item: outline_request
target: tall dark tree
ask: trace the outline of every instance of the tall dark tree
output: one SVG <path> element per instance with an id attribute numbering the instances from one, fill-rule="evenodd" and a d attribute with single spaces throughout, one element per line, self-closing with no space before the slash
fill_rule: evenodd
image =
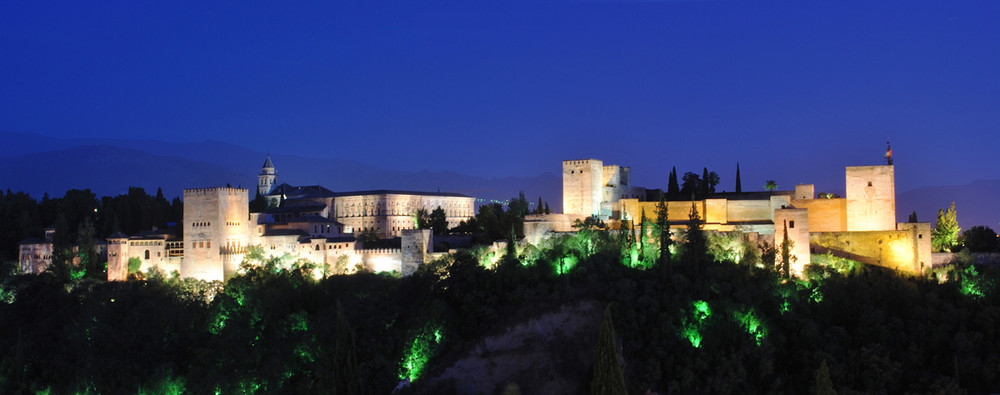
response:
<path id="1" fill-rule="evenodd" d="M 593 378 L 591 382 L 591 395 L 627 394 L 621 355 L 620 354 L 609 304 L 605 309 L 594 354 L 595 358 L 593 369 Z"/>
<path id="2" fill-rule="evenodd" d="M 742 192 L 741 181 L 741 176 L 740 171 L 739 162 L 737 163 L 736 176 L 735 189 L 736 193 L 740 193 Z"/>
<path id="3" fill-rule="evenodd" d="M 661 199 L 657 206 L 657 215 L 656 226 L 658 234 L 659 248 L 658 264 L 665 269 L 670 261 L 670 253 L 669 249 L 671 242 L 668 213 L 668 208 L 661 194 Z"/>
<path id="4" fill-rule="evenodd" d="M 702 227 L 702 221 L 694 200 L 692 203 L 686 234 L 686 243 L 684 246 L 684 258 L 687 262 L 695 265 L 699 265 L 706 259 L 707 249 L 707 240 Z"/>
<path id="5" fill-rule="evenodd" d="M 667 192 L 668 196 L 672 199 L 676 197 L 680 192 L 677 175 L 676 167 L 672 167 L 672 169 L 669 175 L 668 182 L 668 188 Z"/>
<path id="6" fill-rule="evenodd" d="M 1000 251 L 1000 241 L 996 232 L 991 228 L 983 226 L 975 226 L 962 233 L 960 240 L 962 245 L 971 252 L 993 252 Z"/>
<path id="7" fill-rule="evenodd" d="M 640 226 L 640 232 L 638 238 L 638 243 L 639 261 L 642 262 L 645 260 L 644 252 L 645 246 L 645 240 L 647 232 L 647 225 L 646 221 L 645 208 L 641 209 Z"/>
<path id="8" fill-rule="evenodd" d="M 430 213 L 428 218 L 429 222 L 429 226 L 432 230 L 434 234 L 446 234 L 448 231 L 448 226 L 446 213 L 444 209 L 440 206 L 439 206 Z"/>
<path id="9" fill-rule="evenodd" d="M 702 174 L 698 187 L 699 199 L 703 199 L 708 197 L 711 188 L 710 185 L 710 180 L 709 173 L 706 166 L 705 167 Z"/>
<path id="10" fill-rule="evenodd" d="M 908 223 L 916 223 L 918 222 L 917 215 L 916 211 L 912 211 L 908 218 Z"/>
<path id="11" fill-rule="evenodd" d="M 816 372 L 815 383 L 816 395 L 838 395 L 832 383 L 826 361 L 824 359 Z"/>
<path id="12" fill-rule="evenodd" d="M 543 202 L 541 196 L 539 196 L 538 201 L 535 212 L 535 214 L 544 214 L 543 207 Z"/>
<path id="13" fill-rule="evenodd" d="M 696 173 L 690 172 L 686 172 L 683 177 L 681 186 L 680 190 L 680 194 L 684 197 L 691 196 L 692 200 L 696 199 L 695 195 L 699 193 L 699 190 L 701 183 L 700 177 Z"/>
<path id="14" fill-rule="evenodd" d="M 794 243 L 789 239 L 787 221 L 786 219 L 783 224 L 783 237 L 781 247 L 781 275 L 786 278 L 790 278 L 790 264 L 793 259 L 791 252 Z"/>

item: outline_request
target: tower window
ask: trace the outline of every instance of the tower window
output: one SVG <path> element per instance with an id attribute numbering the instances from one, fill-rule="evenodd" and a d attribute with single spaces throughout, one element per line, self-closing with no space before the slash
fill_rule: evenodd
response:
<path id="1" fill-rule="evenodd" d="M 795 226 L 795 221 L 793 220 L 791 221 L 789 221 L 789 228 L 794 228 Z"/>
<path id="2" fill-rule="evenodd" d="M 870 186 L 874 186 L 873 185 L 871 181 L 868 181 L 867 186 L 872 187 Z"/>

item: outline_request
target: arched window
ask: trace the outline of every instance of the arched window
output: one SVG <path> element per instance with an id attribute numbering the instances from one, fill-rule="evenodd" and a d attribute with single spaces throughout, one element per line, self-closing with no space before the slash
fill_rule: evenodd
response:
<path id="1" fill-rule="evenodd" d="M 145 250 L 145 259 L 150 259 L 150 252 L 149 250 Z"/>

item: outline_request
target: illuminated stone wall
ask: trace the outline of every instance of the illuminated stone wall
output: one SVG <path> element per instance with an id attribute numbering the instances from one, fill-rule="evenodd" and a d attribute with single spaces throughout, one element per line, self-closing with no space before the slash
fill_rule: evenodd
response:
<path id="1" fill-rule="evenodd" d="M 334 219 L 343 224 L 352 228 L 357 233 L 373 228 L 380 237 L 400 237 L 405 230 L 415 229 L 414 215 L 418 209 L 424 209 L 429 214 L 440 206 L 445 212 L 449 228 L 454 227 L 475 215 L 475 198 L 464 196 L 430 195 L 421 195 L 401 193 L 381 193 L 344 196 L 339 196 L 334 199 Z"/>
<path id="2" fill-rule="evenodd" d="M 806 200 L 815 198 L 815 188 L 813 184 L 799 184 L 795 186 L 794 196 L 793 199 L 796 200 Z"/>
<path id="3" fill-rule="evenodd" d="M 910 237 L 916 241 L 916 261 L 917 266 L 922 272 L 927 269 L 933 266 L 933 258 L 931 242 L 931 227 L 930 223 L 922 222 L 920 223 L 897 223 L 897 229 L 901 231 L 907 231 L 912 233 Z"/>
<path id="4" fill-rule="evenodd" d="M 184 259 L 180 266 L 181 277 L 208 280 L 225 280 L 233 275 L 250 243 L 248 199 L 248 190 L 243 188 L 215 187 L 217 188 L 184 189 Z"/>
<path id="5" fill-rule="evenodd" d="M 804 266 L 811 262 L 810 255 L 810 225 L 808 213 L 807 209 L 791 208 L 774 210 L 774 244 L 776 252 L 776 263 L 782 263 L 781 250 L 785 235 L 784 231 L 787 224 L 789 242 L 793 243 L 790 252 L 792 258 L 789 266 L 793 275 L 800 275 L 803 271 Z"/>
<path id="6" fill-rule="evenodd" d="M 847 224 L 846 199 L 840 198 L 835 199 L 798 199 L 792 201 L 791 206 L 808 210 L 809 217 L 810 229 L 815 232 L 835 232 L 847 230 Z"/>
<path id="7" fill-rule="evenodd" d="M 895 230 L 895 217 L 894 166 L 885 166 L 850 166 L 846 168 L 847 231 L 862 231 Z"/>
<path id="8" fill-rule="evenodd" d="M 604 167 L 602 161 L 594 159 L 570 160 L 563 161 L 563 214 L 591 216 L 600 214 L 603 191 L 603 182 Z"/>
<path id="9" fill-rule="evenodd" d="M 903 230 L 836 232 L 819 232 L 810 234 L 810 242 L 813 253 L 822 254 L 827 253 L 869 264 L 876 265 L 915 274 L 921 272 L 921 257 L 926 257 L 925 266 L 930 266 L 930 253 L 929 244 L 925 246 L 916 238 L 919 233 L 913 229 Z"/>

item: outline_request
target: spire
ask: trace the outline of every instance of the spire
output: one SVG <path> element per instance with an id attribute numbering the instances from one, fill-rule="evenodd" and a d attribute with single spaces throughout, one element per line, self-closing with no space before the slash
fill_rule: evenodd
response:
<path id="1" fill-rule="evenodd" d="M 264 162 L 263 168 L 269 168 L 273 169 L 274 167 L 268 152 L 266 159 L 265 164 Z"/>

